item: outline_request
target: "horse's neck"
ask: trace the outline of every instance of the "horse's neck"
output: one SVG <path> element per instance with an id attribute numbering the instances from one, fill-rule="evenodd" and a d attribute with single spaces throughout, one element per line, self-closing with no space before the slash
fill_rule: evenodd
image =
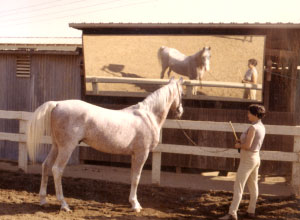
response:
<path id="1" fill-rule="evenodd" d="M 167 116 L 171 105 L 171 103 L 167 103 L 169 104 L 164 108 L 159 108 L 153 111 L 153 115 L 155 116 L 157 123 L 159 127 L 160 128 L 161 128 L 166 119 Z"/>
<path id="2" fill-rule="evenodd" d="M 202 55 L 203 51 L 199 51 L 190 57 L 194 60 L 197 65 L 197 67 L 200 67 L 202 69 L 204 67 L 202 61 L 202 59 L 200 58 Z"/>
<path id="3" fill-rule="evenodd" d="M 153 115 L 160 129 L 161 127 L 165 121 L 171 106 L 172 102 L 173 101 L 171 96 L 170 95 L 170 91 L 165 88 L 168 91 L 164 91 L 164 94 L 157 92 L 155 99 L 152 96 L 151 98 L 149 97 L 151 99 L 148 103 L 146 102 L 142 104 L 147 105 L 148 105 L 147 108 Z"/>

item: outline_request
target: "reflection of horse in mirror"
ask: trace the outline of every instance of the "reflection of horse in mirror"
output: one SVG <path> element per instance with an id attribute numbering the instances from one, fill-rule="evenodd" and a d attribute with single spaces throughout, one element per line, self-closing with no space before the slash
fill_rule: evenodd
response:
<path id="1" fill-rule="evenodd" d="M 210 59 L 211 55 L 210 51 L 211 47 L 205 47 L 193 55 L 189 56 L 184 55 L 176 49 L 163 46 L 158 50 L 158 58 L 161 64 L 162 68 L 161 74 L 160 78 L 164 78 L 165 71 L 169 68 L 168 73 L 168 77 L 170 77 L 171 70 L 181 75 L 189 77 L 189 79 L 194 80 L 199 80 L 201 81 L 204 75 L 205 71 L 209 71 L 210 67 Z"/>
<path id="2" fill-rule="evenodd" d="M 68 211 L 70 210 L 68 205 L 64 199 L 61 180 L 64 169 L 73 151 L 78 143 L 82 141 L 99 151 L 115 154 L 128 154 L 132 156 L 131 167 L 131 189 L 129 199 L 133 209 L 138 212 L 142 209 L 137 199 L 137 188 L 143 167 L 150 151 L 157 146 L 159 139 L 160 131 L 170 109 L 174 111 L 177 117 L 181 116 L 183 112 L 181 101 L 182 93 L 182 86 L 183 78 L 177 81 L 172 78 L 169 83 L 151 94 L 141 102 L 137 104 L 121 110 L 111 110 L 103 108 L 78 100 L 52 101 L 47 102 L 40 106 L 34 113 L 32 118 L 29 122 L 27 133 L 27 143 L 29 155 L 31 160 L 35 161 L 37 149 L 36 148 L 41 138 L 44 133 L 51 135 L 53 144 L 50 152 L 42 166 L 42 177 L 40 191 L 40 205 L 46 205 L 46 194 L 48 178 L 48 172 L 52 169 L 54 180 L 57 199 L 61 204 L 62 209 Z"/>

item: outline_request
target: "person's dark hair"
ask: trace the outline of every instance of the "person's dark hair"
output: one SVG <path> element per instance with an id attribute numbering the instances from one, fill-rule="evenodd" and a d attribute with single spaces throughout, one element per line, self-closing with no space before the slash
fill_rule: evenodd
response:
<path id="1" fill-rule="evenodd" d="M 257 104 L 252 104 L 248 107 L 248 111 L 249 110 L 251 114 L 256 116 L 260 119 L 262 119 L 265 115 L 266 114 L 265 107 L 261 105 Z"/>
<path id="2" fill-rule="evenodd" d="M 249 58 L 248 63 L 253 65 L 254 66 L 258 65 L 257 64 L 257 60 L 255 59 L 250 59 Z"/>

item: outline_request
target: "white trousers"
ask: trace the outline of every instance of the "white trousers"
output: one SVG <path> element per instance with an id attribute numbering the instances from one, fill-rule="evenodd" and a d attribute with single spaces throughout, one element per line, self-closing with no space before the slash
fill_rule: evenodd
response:
<path id="1" fill-rule="evenodd" d="M 260 159 L 259 152 L 246 151 L 242 149 L 240 154 L 241 158 L 240 159 L 240 163 L 237 171 L 236 180 L 234 184 L 234 190 L 233 199 L 231 205 L 229 209 L 229 214 L 233 215 L 237 215 L 237 211 L 242 197 L 245 185 L 247 184 L 250 195 L 250 199 L 248 208 L 247 213 L 255 213 L 256 204 L 258 196 L 258 172 L 260 164 Z"/>
<path id="2" fill-rule="evenodd" d="M 256 90 L 252 89 L 250 89 L 246 88 L 244 91 L 243 98 L 252 100 L 256 100 Z"/>

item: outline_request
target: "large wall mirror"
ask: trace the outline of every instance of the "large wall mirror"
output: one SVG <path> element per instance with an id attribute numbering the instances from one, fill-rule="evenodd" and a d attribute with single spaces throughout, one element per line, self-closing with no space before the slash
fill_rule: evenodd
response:
<path id="1" fill-rule="evenodd" d="M 202 81 L 233 83 L 241 83 L 245 76 L 249 77 L 249 71 L 248 61 L 253 58 L 258 62 L 255 67 L 257 71 L 257 77 L 256 84 L 258 88 L 262 88 L 265 40 L 265 36 L 251 35 L 246 36 L 232 35 L 215 35 L 211 36 L 197 35 L 83 35 L 84 58 L 85 70 L 86 76 L 125 77 L 158 79 L 161 78 L 162 67 L 158 59 L 158 51 L 161 46 L 172 48 L 187 56 L 195 54 L 207 46 L 211 48 L 210 70 L 203 75 Z M 246 101 L 252 97 L 246 95 L 253 90 L 242 88 L 208 87 L 203 86 L 196 89 L 195 97 L 225 97 L 235 99 L 242 99 Z M 112 91 L 151 92 L 158 88 L 155 86 L 147 85 L 117 84 L 106 83 L 100 85 L 99 91 Z M 262 101 L 262 89 L 257 89 L 254 99 L 257 101 Z M 169 75 L 178 78 L 182 75 L 173 71 Z M 87 85 L 87 90 L 92 90 L 91 85 Z M 168 78 L 167 70 L 163 79 Z M 183 79 L 190 79 L 187 75 Z"/>

